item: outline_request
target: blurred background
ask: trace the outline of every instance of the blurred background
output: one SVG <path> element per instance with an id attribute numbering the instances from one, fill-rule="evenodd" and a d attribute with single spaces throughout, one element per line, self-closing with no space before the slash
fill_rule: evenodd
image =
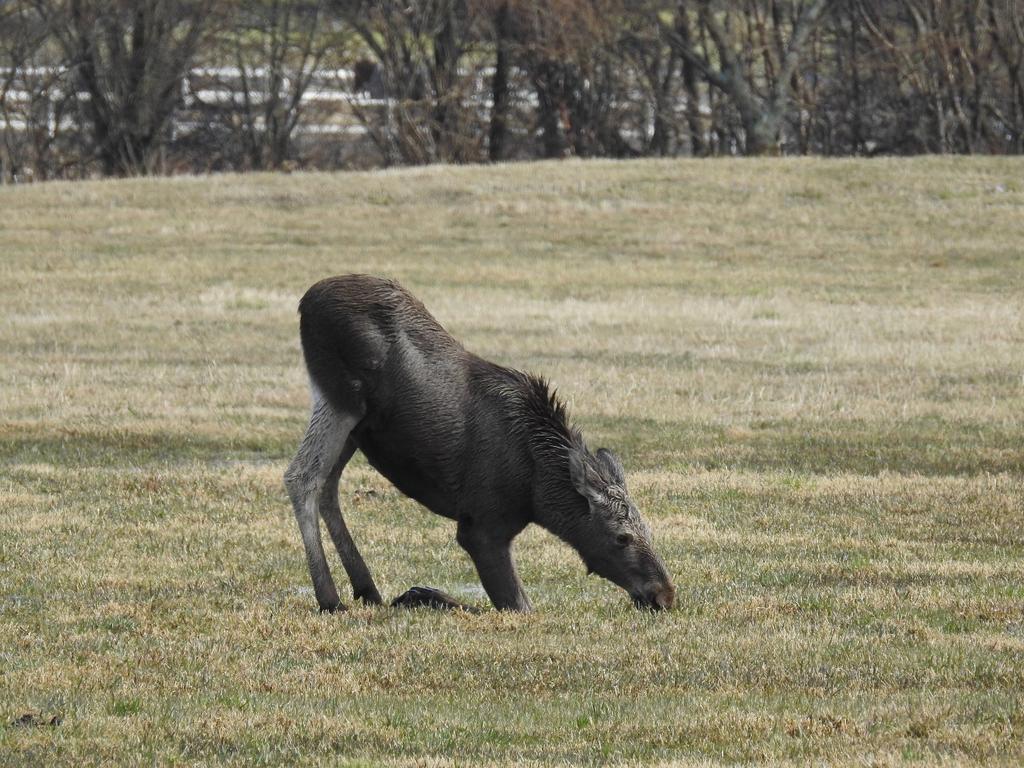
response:
<path id="1" fill-rule="evenodd" d="M 426 2 L 314 0 L 0 0 L 0 181 L 9 182 L 62 178 L 263 169 L 360 168 L 440 162 L 467 163 L 540 158 L 797 154 L 852 155 L 943 153 L 1021 154 L 1024 141 L 1024 0 L 687 0 L 675 2 L 608 0 L 433 0 Z"/>

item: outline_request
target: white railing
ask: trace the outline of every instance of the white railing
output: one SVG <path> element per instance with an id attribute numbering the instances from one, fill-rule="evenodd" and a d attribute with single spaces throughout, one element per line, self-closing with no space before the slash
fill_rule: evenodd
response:
<path id="1" fill-rule="evenodd" d="M 68 89 L 53 81 L 42 94 L 40 89 L 32 90 L 31 80 L 44 79 L 56 81 L 68 72 L 65 68 L 34 66 L 16 69 L 0 67 L 0 83 L 7 82 L 10 87 L 5 91 L 0 88 L 0 129 L 22 132 L 40 126 L 44 119 L 50 131 L 75 127 L 75 122 L 71 116 L 63 116 L 58 127 L 54 115 L 53 103 L 69 98 L 84 102 L 90 98 L 87 92 Z M 392 100 L 371 97 L 365 93 L 354 93 L 351 89 L 355 77 L 352 68 L 330 68 L 314 72 L 309 86 L 304 92 L 300 103 L 323 107 L 334 104 L 335 121 L 313 123 L 303 122 L 296 129 L 297 133 L 325 135 L 363 135 L 367 130 L 357 119 L 351 108 L 387 108 Z M 172 120 L 171 131 L 176 134 L 197 130 L 210 123 L 187 113 L 218 105 L 241 105 L 247 101 L 242 86 L 243 77 L 253 80 L 265 79 L 271 72 L 266 66 L 243 70 L 238 67 L 194 67 L 181 82 L 182 109 Z M 264 89 L 249 86 L 248 100 L 249 104 L 262 105 L 267 98 Z M 280 97 L 288 99 L 292 80 L 286 77 L 282 80 Z M 27 115 L 29 109 L 41 111 L 35 121 Z M 193 87 L 194 82 L 211 81 L 200 87 Z M 326 84 L 336 84 L 343 87 L 332 87 Z"/>

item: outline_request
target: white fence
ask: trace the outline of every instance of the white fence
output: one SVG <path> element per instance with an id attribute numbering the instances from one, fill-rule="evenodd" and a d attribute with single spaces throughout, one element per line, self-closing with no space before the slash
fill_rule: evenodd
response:
<path id="1" fill-rule="evenodd" d="M 27 67 L 16 70 L 0 68 L 0 128 L 17 132 L 45 126 L 50 133 L 76 128 L 77 121 L 74 115 L 64 114 L 58 121 L 55 105 L 69 99 L 82 103 L 91 97 L 86 91 L 69 91 L 62 85 L 67 71 L 54 67 Z M 236 67 L 196 67 L 182 80 L 180 107 L 172 119 L 171 131 L 175 136 L 210 124 L 210 116 L 201 113 L 246 104 L 260 109 L 267 99 L 265 85 L 270 72 L 262 67 L 243 71 Z M 315 107 L 310 113 L 310 119 L 301 121 L 296 127 L 296 133 L 319 135 L 364 135 L 366 131 L 353 109 L 388 109 L 392 103 L 390 99 L 374 98 L 364 92 L 356 93 L 353 89 L 355 77 L 353 70 L 345 68 L 315 71 L 300 101 L 301 107 Z M 286 76 L 281 83 L 279 96 L 289 98 L 293 80 Z"/>

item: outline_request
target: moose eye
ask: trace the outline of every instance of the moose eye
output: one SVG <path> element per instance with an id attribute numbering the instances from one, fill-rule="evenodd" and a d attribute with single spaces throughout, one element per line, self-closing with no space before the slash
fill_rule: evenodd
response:
<path id="1" fill-rule="evenodd" d="M 618 545 L 623 546 L 627 546 L 633 542 L 634 538 L 631 534 L 627 533 L 619 533 L 616 538 Z"/>

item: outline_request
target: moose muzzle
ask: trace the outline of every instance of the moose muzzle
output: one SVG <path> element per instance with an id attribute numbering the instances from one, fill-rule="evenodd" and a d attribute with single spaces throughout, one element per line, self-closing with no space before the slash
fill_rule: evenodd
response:
<path id="1" fill-rule="evenodd" d="M 634 604 L 638 609 L 665 610 L 673 607 L 675 600 L 675 589 L 671 581 L 666 580 L 662 582 L 653 584 L 632 596 Z"/>

